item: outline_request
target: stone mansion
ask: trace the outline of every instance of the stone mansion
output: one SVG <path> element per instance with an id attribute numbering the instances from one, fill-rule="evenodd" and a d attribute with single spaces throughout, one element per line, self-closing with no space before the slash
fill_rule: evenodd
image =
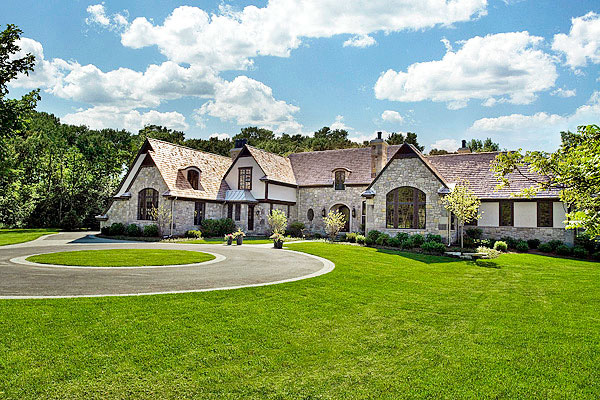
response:
<path id="1" fill-rule="evenodd" d="M 486 237 L 538 238 L 543 241 L 559 239 L 572 244 L 574 231 L 564 230 L 565 207 L 559 200 L 557 191 L 541 192 L 533 199 L 516 199 L 510 196 L 529 184 L 523 175 L 509 176 L 510 187 L 495 192 L 497 181 L 490 169 L 497 152 L 471 153 L 463 146 L 456 154 L 425 156 L 410 144 L 390 145 L 379 136 L 368 147 L 297 153 L 284 157 L 249 146 L 242 140 L 237 140 L 229 158 L 153 139 L 147 139 L 139 151 L 133 164 L 124 178 L 106 213 L 97 217 L 103 227 L 116 222 L 143 225 L 154 223 L 149 210 L 161 206 L 171 211 L 172 219 L 168 232 L 178 236 L 191 229 L 197 229 L 204 218 L 231 218 L 246 234 L 268 234 L 267 216 L 271 210 L 278 209 L 287 213 L 289 222 L 298 221 L 304 223 L 308 231 L 323 232 L 323 218 L 331 209 L 343 212 L 347 221 L 344 230 L 350 232 L 376 229 L 393 235 L 398 232 L 439 234 L 446 238 L 455 239 L 456 223 L 439 201 L 460 180 L 467 180 L 472 190 L 481 200 L 481 218 L 476 223 Z"/>

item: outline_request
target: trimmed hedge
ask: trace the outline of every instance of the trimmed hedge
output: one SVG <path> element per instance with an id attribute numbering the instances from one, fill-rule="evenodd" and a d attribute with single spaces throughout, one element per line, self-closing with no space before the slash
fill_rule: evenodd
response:
<path id="1" fill-rule="evenodd" d="M 136 237 L 141 236 L 142 232 L 139 226 L 135 224 L 129 224 L 126 229 L 126 232 L 127 236 Z"/>
<path id="2" fill-rule="evenodd" d="M 422 250 L 428 253 L 439 254 L 443 254 L 446 250 L 446 246 L 442 243 L 434 241 L 427 241 L 422 244 L 421 247 Z"/>
<path id="3" fill-rule="evenodd" d="M 143 232 L 143 236 L 150 237 L 157 237 L 159 234 L 158 226 L 155 224 L 150 224 L 152 225 L 148 225 L 144 226 Z"/>
<path id="4" fill-rule="evenodd" d="M 206 219 L 202 220 L 200 229 L 203 237 L 222 237 L 227 234 L 233 233 L 236 229 L 235 223 L 232 219 L 228 218 L 221 219 Z"/>
<path id="5" fill-rule="evenodd" d="M 505 252 L 508 250 L 508 246 L 506 242 L 504 241 L 496 241 L 493 248 L 495 250 Z"/>
<path id="6" fill-rule="evenodd" d="M 528 243 L 522 240 L 518 241 L 515 247 L 516 250 L 520 252 L 526 252 L 529 250 L 529 246 Z"/>
<path id="7" fill-rule="evenodd" d="M 112 236 L 117 236 L 124 235 L 126 230 L 124 224 L 120 223 L 114 223 L 110 226 L 109 233 Z"/>

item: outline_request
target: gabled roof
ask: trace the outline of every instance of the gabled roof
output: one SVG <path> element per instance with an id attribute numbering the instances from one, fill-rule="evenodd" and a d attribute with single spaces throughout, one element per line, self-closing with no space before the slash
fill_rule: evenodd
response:
<path id="1" fill-rule="evenodd" d="M 147 153 L 151 157 L 169 189 L 167 194 L 172 196 L 212 200 L 224 199 L 225 191 L 229 189 L 223 178 L 231 162 L 230 158 L 201 151 L 151 138 L 148 138 L 144 145 L 147 149 Z M 198 190 L 194 190 L 189 183 L 183 170 L 191 166 L 200 169 L 200 181 Z"/>
<path id="2" fill-rule="evenodd" d="M 281 156 L 247 145 L 245 147 L 266 175 L 262 179 L 279 182 L 292 185 L 296 185 L 296 179 L 289 158 Z M 242 155 L 241 152 L 238 157 Z"/>
<path id="3" fill-rule="evenodd" d="M 531 179 L 540 180 L 541 176 L 525 167 L 522 175 L 519 173 L 511 173 L 508 177 L 510 186 L 499 191 L 495 192 L 495 187 L 499 183 L 491 169 L 492 164 L 495 158 L 501 152 L 484 152 L 480 153 L 467 153 L 429 156 L 425 156 L 426 160 L 438 170 L 448 182 L 456 183 L 462 179 L 467 180 L 470 188 L 480 199 L 505 199 L 510 198 L 512 193 L 519 193 L 522 189 L 531 187 L 533 183 Z M 557 198 L 559 195 L 559 189 L 551 189 L 553 190 L 540 192 L 534 197 L 538 198 Z"/>

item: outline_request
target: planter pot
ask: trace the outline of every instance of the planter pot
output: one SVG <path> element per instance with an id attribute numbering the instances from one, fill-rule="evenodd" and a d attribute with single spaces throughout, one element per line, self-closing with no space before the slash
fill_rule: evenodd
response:
<path id="1" fill-rule="evenodd" d="M 277 240 L 279 241 L 274 241 L 274 248 L 278 249 L 282 249 L 283 245 L 283 241 Z"/>
<path id="2" fill-rule="evenodd" d="M 238 236 L 236 239 L 236 244 L 238 245 L 242 245 L 243 243 L 243 238 L 242 236 Z"/>
<path id="3" fill-rule="evenodd" d="M 227 245 L 232 245 L 233 239 L 232 237 L 228 237 L 227 240 Z"/>

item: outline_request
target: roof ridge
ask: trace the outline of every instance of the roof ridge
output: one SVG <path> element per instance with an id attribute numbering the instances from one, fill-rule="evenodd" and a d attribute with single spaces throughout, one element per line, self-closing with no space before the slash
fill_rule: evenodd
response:
<path id="1" fill-rule="evenodd" d="M 230 157 L 224 156 L 217 154 L 197 149 L 191 148 L 191 147 L 178 144 L 158 139 L 149 137 L 145 138 L 150 141 L 157 141 L 161 143 L 190 150 L 201 153 L 215 156 L 227 159 L 231 160 L 230 159 Z"/>
<path id="2" fill-rule="evenodd" d="M 305 154 L 314 153 L 337 152 L 343 151 L 356 150 L 360 150 L 369 149 L 369 147 L 367 146 L 364 146 L 360 147 L 355 147 L 349 148 L 335 149 L 321 150 L 311 151 L 292 153 L 289 154 L 291 155 Z"/>
<path id="3" fill-rule="evenodd" d="M 440 154 L 430 155 L 423 155 L 426 157 L 435 157 L 456 156 L 477 155 L 492 154 L 496 154 L 505 153 L 508 151 L 490 151 L 486 152 L 479 152 L 459 153 Z"/>
<path id="4" fill-rule="evenodd" d="M 251 148 L 258 151 L 279 157 L 283 158 L 284 159 L 289 159 L 288 157 L 284 156 L 262 149 L 246 144 L 246 147 Z"/>

